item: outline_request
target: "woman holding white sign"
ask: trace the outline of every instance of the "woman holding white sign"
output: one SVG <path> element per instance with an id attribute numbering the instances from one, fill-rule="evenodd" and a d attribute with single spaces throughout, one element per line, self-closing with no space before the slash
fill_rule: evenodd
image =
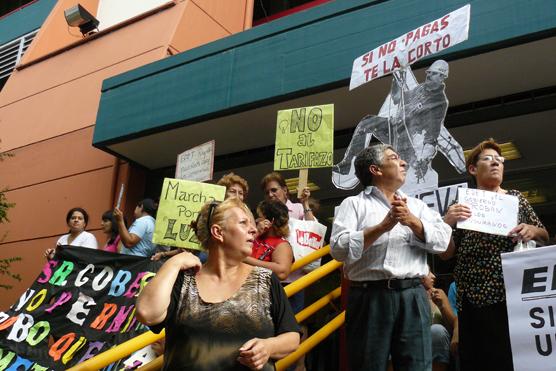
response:
<path id="1" fill-rule="evenodd" d="M 258 370 L 274 370 L 273 362 L 295 350 L 299 344 L 299 330 L 285 294 L 277 278 L 270 270 L 245 264 L 244 259 L 251 254 L 256 231 L 252 221 L 252 216 L 247 206 L 236 198 L 230 198 L 222 202 L 212 202 L 204 205 L 194 226 L 198 240 L 209 251 L 208 260 L 202 267 L 198 258 L 189 252 L 180 253 L 167 261 L 144 289 L 137 300 L 137 318 L 157 332 L 166 327 L 166 345 L 163 370 L 222 370 L 226 371 L 251 369 Z"/>
<path id="2" fill-rule="evenodd" d="M 534 240 L 544 243 L 548 240 L 548 233 L 528 202 L 518 190 L 506 190 L 501 187 L 504 171 L 504 159 L 500 147 L 492 138 L 478 144 L 470 153 L 466 162 L 467 171 L 475 180 L 477 189 L 514 196 L 518 198 L 517 226 L 506 236 L 456 228 L 457 222 L 469 219 L 472 215 L 470 207 L 464 204 L 456 203 L 450 206 L 444 218 L 445 222 L 454 228 L 453 239 L 447 251 L 440 256 L 445 259 L 456 256 L 456 264 L 454 272 L 457 285 L 457 299 L 459 326 L 459 351 L 462 371 L 469 370 L 513 370 L 512 352 L 510 343 L 504 284 L 500 254 L 513 251 L 516 243 Z"/>

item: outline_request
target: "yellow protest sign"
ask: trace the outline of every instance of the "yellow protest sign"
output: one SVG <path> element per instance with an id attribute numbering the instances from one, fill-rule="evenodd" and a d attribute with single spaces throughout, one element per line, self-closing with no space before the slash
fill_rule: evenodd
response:
<path id="1" fill-rule="evenodd" d="M 153 242 L 158 244 L 200 250 L 201 248 L 193 230 L 190 226 L 191 221 L 196 220 L 201 207 L 207 202 L 224 200 L 226 188 L 222 186 L 191 181 L 168 178 L 165 177 L 161 193 L 153 238 Z"/>
<path id="2" fill-rule="evenodd" d="M 333 104 L 315 106 L 298 108 L 278 111 L 277 119 L 274 170 L 280 171 L 285 170 L 329 167 L 333 166 L 334 108 Z"/>

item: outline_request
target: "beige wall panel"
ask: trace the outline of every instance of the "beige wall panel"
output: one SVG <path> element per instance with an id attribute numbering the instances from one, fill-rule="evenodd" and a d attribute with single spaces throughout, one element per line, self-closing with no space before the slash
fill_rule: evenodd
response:
<path id="1" fill-rule="evenodd" d="M 14 304 L 21 295 L 34 281 L 40 273 L 46 261 L 43 255 L 46 249 L 55 246 L 58 236 L 55 237 L 45 238 L 28 241 L 9 243 L 1 245 L 0 250 L 0 259 L 15 257 L 19 257 L 23 260 L 11 263 L 11 274 L 19 274 L 22 280 L 20 281 L 2 276 L 2 283 L 13 286 L 13 288 L 8 290 L 0 289 L 0 311 L 4 311 Z M 97 231 L 92 232 L 102 246 L 106 241 L 103 233 Z"/>
<path id="2" fill-rule="evenodd" d="M 195 3 L 187 2 L 185 10 L 170 44 L 179 51 L 184 51 L 230 35 L 230 33 L 210 17 L 200 8 Z"/>
<path id="3" fill-rule="evenodd" d="M 109 33 L 33 65 L 15 72 L 4 87 L 0 96 L 0 106 L 4 105 L 79 78 L 106 68 L 112 66 L 112 76 L 143 65 L 149 62 L 135 58 L 156 49 L 158 52 L 152 61 L 165 57 L 165 49 L 181 16 L 179 8 L 175 6 L 113 32 Z M 124 68 L 117 68 L 133 57 L 136 62 Z"/>
<path id="4" fill-rule="evenodd" d="M 113 167 L 107 168 L 32 186 L 8 192 L 6 196 L 10 202 L 15 202 L 16 206 L 9 210 L 9 218 L 11 222 L 6 224 L 0 224 L 0 236 L 7 232 L 4 243 L 36 238 L 40 238 L 65 234 L 67 230 L 65 219 L 66 213 L 70 208 L 78 206 L 85 208 L 89 214 L 90 218 L 87 229 L 100 229 L 100 218 L 103 212 L 110 208 L 111 204 L 110 196 L 111 192 Z"/>
<path id="5" fill-rule="evenodd" d="M 22 61 L 24 63 L 42 56 L 76 42 L 82 38 L 79 28 L 73 27 L 69 27 L 64 16 L 64 10 L 73 6 L 79 3 L 90 13 L 94 16 L 96 15 L 98 6 L 98 0 L 59 0 L 43 24 L 35 40 L 31 45 Z"/>
<path id="6" fill-rule="evenodd" d="M 31 145 L 19 148 L 13 151 L 14 157 L 9 158 L 4 161 L 0 162 L 1 186 L 13 189 L 27 186 L 80 173 L 113 165 L 115 161 L 113 156 L 91 146 L 94 127 L 90 127 Z"/>
<path id="7" fill-rule="evenodd" d="M 0 289 L 0 310 L 4 311 L 14 304 L 21 295 L 34 281 L 37 277 L 46 261 L 43 254 L 46 249 L 55 245 L 58 237 L 47 238 L 28 241 L 4 244 L 0 245 L 0 259 L 15 257 L 21 257 L 21 261 L 11 263 L 10 270 L 12 274 L 19 274 L 22 280 L 21 282 L 14 279 L 2 276 L 2 283 L 13 286 L 13 288 L 8 290 Z"/>
<path id="8" fill-rule="evenodd" d="M 0 131 L 2 135 L 2 151 L 6 151 L 87 127 L 95 123 L 103 80 L 110 77 L 161 58 L 161 54 L 166 51 L 162 48 L 136 57 L 105 69 L 38 94 L 5 106 L 0 106 Z M 64 70 L 63 64 L 58 68 Z"/>
<path id="9" fill-rule="evenodd" d="M 196 4 L 201 8 L 231 33 L 235 33 L 243 31 L 245 14 L 249 13 L 245 7 L 249 5 L 247 0 L 230 0 L 226 1 L 216 0 L 191 0 L 191 2 Z"/>

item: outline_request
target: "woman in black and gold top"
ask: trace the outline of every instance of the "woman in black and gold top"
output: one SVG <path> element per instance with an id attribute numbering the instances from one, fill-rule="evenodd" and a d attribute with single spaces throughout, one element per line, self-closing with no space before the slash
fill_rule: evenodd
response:
<path id="1" fill-rule="evenodd" d="M 489 370 L 505 371 L 513 369 L 512 355 L 510 343 L 501 258 L 501 253 L 511 252 L 519 240 L 524 242 L 535 240 L 544 243 L 548 240 L 548 233 L 528 202 L 518 190 L 505 190 L 501 188 L 504 170 L 504 162 L 499 145 L 494 140 L 490 139 L 480 143 L 471 152 L 466 161 L 467 170 L 474 179 L 478 189 L 516 196 L 519 200 L 518 217 L 518 225 L 506 236 L 502 236 L 461 229 L 455 229 L 452 242 L 446 252 L 440 257 L 449 258 L 455 254 L 456 258 L 455 276 L 457 287 L 457 297 L 459 328 L 459 352 L 462 371 L 470 370 L 474 371 Z M 466 205 L 454 204 L 448 210 L 444 218 L 445 223 L 455 227 L 458 220 L 465 220 L 471 216 L 471 211 Z"/>
<path id="2" fill-rule="evenodd" d="M 256 231 L 248 207 L 236 198 L 231 198 L 221 203 L 214 202 L 203 206 L 195 227 L 197 236 L 202 245 L 209 250 L 209 258 L 203 267 L 197 257 L 186 251 L 169 259 L 145 288 L 137 301 L 137 318 L 156 332 L 166 327 L 166 344 L 164 370 L 274 370 L 274 360 L 282 358 L 296 349 L 299 344 L 299 329 L 284 292 L 276 276 L 268 269 L 248 265 L 242 262 L 251 253 Z"/>

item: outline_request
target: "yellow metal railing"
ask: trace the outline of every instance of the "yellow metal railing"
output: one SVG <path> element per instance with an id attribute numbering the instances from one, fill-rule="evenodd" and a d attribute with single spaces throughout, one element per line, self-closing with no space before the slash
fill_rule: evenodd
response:
<path id="1" fill-rule="evenodd" d="M 295 362 L 299 358 L 307 353 L 345 323 L 345 310 L 332 320 L 325 325 L 310 337 L 301 343 L 297 350 L 277 362 L 276 363 L 276 370 L 280 371 L 284 370 Z"/>
<path id="2" fill-rule="evenodd" d="M 299 312 L 295 316 L 298 323 L 304 322 L 308 318 L 330 303 L 341 295 L 341 287 L 339 287 L 327 294 Z"/>
<path id="3" fill-rule="evenodd" d="M 299 259 L 294 262 L 291 267 L 290 272 L 293 272 L 318 259 L 330 253 L 330 245 L 327 245 L 318 250 Z"/>
<path id="4" fill-rule="evenodd" d="M 160 334 L 156 334 L 150 331 L 137 336 L 89 359 L 81 363 L 76 365 L 68 370 L 74 371 L 97 370 L 101 369 L 146 346 L 149 345 L 165 336 L 165 331 L 163 330 Z"/>
<path id="5" fill-rule="evenodd" d="M 99 370 L 164 337 L 164 331 L 157 335 L 149 331 L 118 345 L 69 369 L 68 371 L 88 371 Z M 345 316 L 343 312 L 302 343 L 296 351 L 276 363 L 277 370 L 283 370 L 293 363 L 299 358 L 308 352 L 343 324 Z M 341 262 L 332 260 L 288 285 L 285 288 L 286 295 L 290 297 L 342 266 Z M 341 288 L 339 287 L 296 314 L 296 321 L 302 322 L 335 299 L 341 295 Z M 298 260 L 292 264 L 291 271 L 295 271 L 312 262 L 330 253 L 330 246 L 328 245 Z M 163 363 L 163 356 L 160 356 L 137 370 L 142 371 L 150 371 L 161 370 Z"/>

